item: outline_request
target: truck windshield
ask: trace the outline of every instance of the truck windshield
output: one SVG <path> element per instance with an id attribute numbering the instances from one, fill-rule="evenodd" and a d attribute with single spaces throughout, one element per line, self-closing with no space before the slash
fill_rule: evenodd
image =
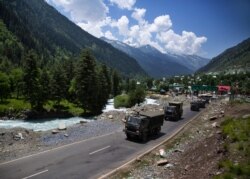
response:
<path id="1" fill-rule="evenodd" d="M 141 119 L 133 117 L 129 117 L 127 121 L 128 123 L 133 124 L 137 124 L 135 125 L 140 124 L 141 120 Z"/>

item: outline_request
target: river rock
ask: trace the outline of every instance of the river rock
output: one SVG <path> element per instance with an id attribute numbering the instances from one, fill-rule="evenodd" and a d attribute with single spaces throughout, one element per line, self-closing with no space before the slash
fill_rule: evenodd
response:
<path id="1" fill-rule="evenodd" d="M 168 156 L 167 155 L 164 149 L 160 149 L 159 152 L 160 156 L 164 158 Z"/>
<path id="2" fill-rule="evenodd" d="M 61 130 L 66 130 L 66 126 L 65 123 L 59 123 L 59 125 L 58 129 Z"/>
<path id="3" fill-rule="evenodd" d="M 169 163 L 167 164 L 166 164 L 164 168 L 168 169 L 169 168 L 173 168 L 175 166 L 173 164 Z"/>
<path id="4" fill-rule="evenodd" d="M 65 137 L 69 137 L 69 136 L 66 132 L 64 135 Z"/>
<path id="5" fill-rule="evenodd" d="M 214 122 L 213 124 L 212 122 L 212 127 L 214 128 L 219 127 L 217 123 L 218 122 Z"/>
<path id="6" fill-rule="evenodd" d="M 164 165 L 168 163 L 168 160 L 164 159 L 157 161 L 157 165 L 160 166 Z"/>
<path id="7" fill-rule="evenodd" d="M 241 118 L 245 119 L 249 117 L 250 117 L 250 114 L 247 114 L 245 115 Z"/>
<path id="8" fill-rule="evenodd" d="M 19 139 L 23 140 L 24 139 L 22 133 L 18 133 L 17 135 L 14 135 L 14 140 L 21 140 Z"/>
<path id="9" fill-rule="evenodd" d="M 113 115 L 109 115 L 108 117 L 109 119 L 113 119 Z"/>
<path id="10" fill-rule="evenodd" d="M 174 152 L 180 152 L 181 153 L 185 151 L 179 149 L 175 149 Z"/>
<path id="11" fill-rule="evenodd" d="M 57 130 L 52 130 L 52 134 L 56 134 L 60 132 Z"/>
<path id="12" fill-rule="evenodd" d="M 217 119 L 217 116 L 213 116 L 208 119 L 211 121 Z"/>
<path id="13" fill-rule="evenodd" d="M 84 124 L 88 122 L 84 121 L 82 121 L 81 119 L 80 124 Z"/>

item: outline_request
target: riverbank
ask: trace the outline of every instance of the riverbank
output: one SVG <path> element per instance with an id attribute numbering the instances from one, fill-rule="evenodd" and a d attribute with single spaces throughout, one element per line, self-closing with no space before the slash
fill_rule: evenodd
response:
<path id="1" fill-rule="evenodd" d="M 45 106 L 44 104 L 44 109 L 41 111 L 31 110 L 31 107 L 29 103 L 22 99 L 8 99 L 4 102 L 0 103 L 0 120 L 10 120 L 21 119 L 25 120 L 34 119 L 41 119 L 62 118 L 67 118 L 76 116 L 80 116 L 83 114 L 84 110 L 72 103 L 66 100 L 62 100 L 59 105 L 57 105 L 52 101 L 48 101 L 48 102 Z"/>

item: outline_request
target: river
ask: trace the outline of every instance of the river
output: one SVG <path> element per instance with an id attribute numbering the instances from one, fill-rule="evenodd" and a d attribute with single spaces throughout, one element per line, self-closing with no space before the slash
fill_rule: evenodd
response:
<path id="1" fill-rule="evenodd" d="M 72 118 L 60 119 L 56 118 L 56 119 L 46 119 L 26 120 L 0 120 L 0 128 L 7 128 L 7 129 L 11 128 L 20 127 L 28 129 L 31 129 L 35 131 L 45 131 L 58 128 L 58 127 L 60 123 L 64 123 L 67 127 L 78 123 L 81 121 L 91 122 L 95 121 L 94 118 L 95 117 L 90 118 L 74 117 L 70 117 Z M 107 104 L 103 111 L 104 112 L 113 111 L 111 110 L 122 111 L 126 111 L 126 108 L 116 109 L 114 107 L 114 101 L 113 99 L 109 99 Z M 156 100 L 147 98 L 146 97 L 145 104 L 157 104 Z"/>

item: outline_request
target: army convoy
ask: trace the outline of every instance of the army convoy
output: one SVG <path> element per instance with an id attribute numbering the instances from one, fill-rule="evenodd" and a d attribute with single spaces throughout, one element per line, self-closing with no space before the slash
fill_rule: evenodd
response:
<path id="1" fill-rule="evenodd" d="M 170 102 L 165 107 L 164 105 L 163 110 L 153 111 L 138 111 L 130 114 L 125 117 L 125 122 L 124 120 L 125 126 L 124 131 L 128 139 L 138 138 L 144 142 L 148 140 L 150 136 L 157 136 L 160 132 L 165 119 L 166 120 L 176 121 L 181 119 L 183 114 L 183 103 L 181 102 Z M 210 96 L 205 96 L 191 102 L 190 105 L 190 109 L 193 111 L 199 111 L 200 108 L 205 108 L 206 104 L 210 101 Z"/>

